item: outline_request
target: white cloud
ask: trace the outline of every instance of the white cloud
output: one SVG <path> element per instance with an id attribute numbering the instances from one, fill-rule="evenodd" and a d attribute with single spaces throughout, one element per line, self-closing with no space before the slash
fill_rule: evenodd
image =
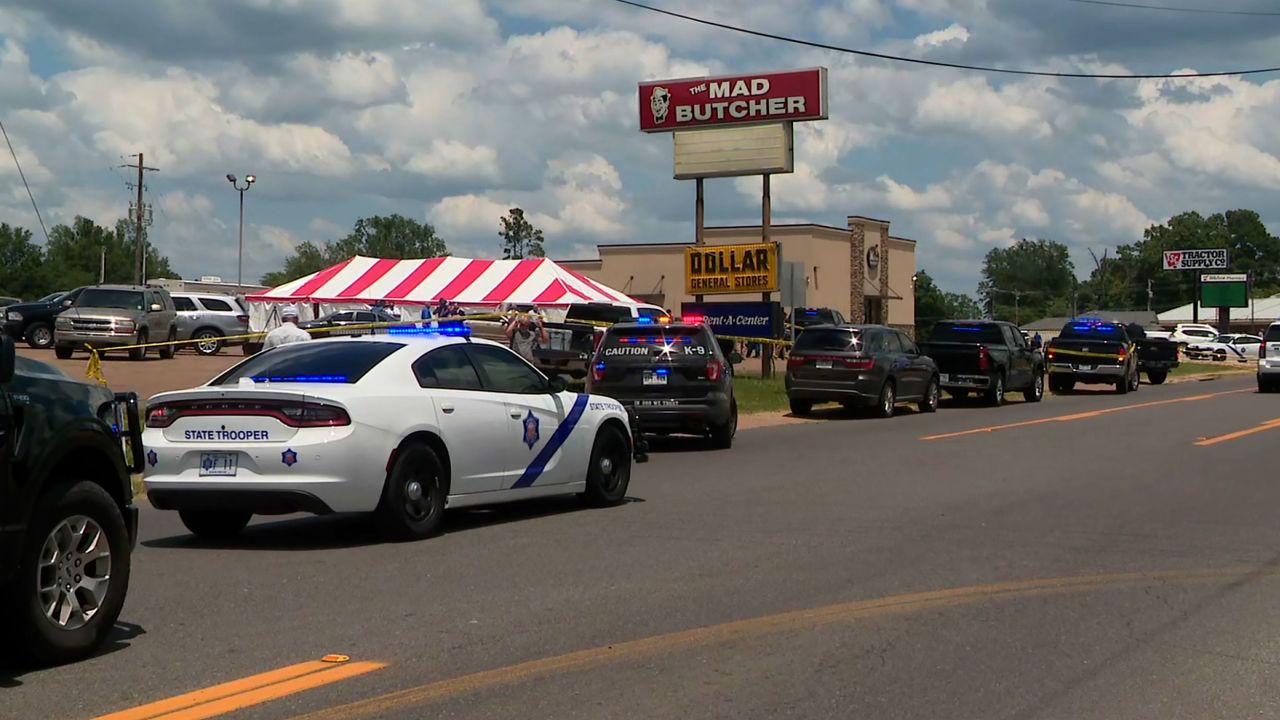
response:
<path id="1" fill-rule="evenodd" d="M 995 90 L 982 78 L 971 78 L 951 83 L 933 85 L 919 104 L 915 119 L 922 128 L 950 128 L 967 130 L 989 137 L 1007 138 L 1011 135 L 1020 135 L 1029 139 L 1036 139 L 1051 135 L 1052 128 L 1039 109 L 1028 104 L 1010 89 Z"/>
<path id="2" fill-rule="evenodd" d="M 968 41 L 970 33 L 964 26 L 953 23 L 946 28 L 916 36 L 913 41 L 914 46 L 925 48 L 946 45 L 962 45 Z"/>

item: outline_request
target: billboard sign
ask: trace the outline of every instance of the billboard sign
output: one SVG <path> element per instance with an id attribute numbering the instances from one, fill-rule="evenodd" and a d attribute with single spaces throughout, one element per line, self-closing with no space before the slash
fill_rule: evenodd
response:
<path id="1" fill-rule="evenodd" d="M 1235 274 L 1203 274 L 1199 277 L 1201 281 L 1199 302 L 1202 307 L 1211 308 L 1240 308 L 1249 307 L 1249 278 L 1247 273 L 1237 273 Z"/>
<path id="2" fill-rule="evenodd" d="M 639 83 L 638 100 L 640 130 L 644 132 L 668 132 L 677 130 L 790 121 L 822 120 L 828 118 L 827 97 L 827 72 L 825 68 L 808 69 L 750 74 L 651 81 Z"/>
<path id="3" fill-rule="evenodd" d="M 782 326 L 782 313 L 780 303 L 758 301 L 754 302 L 727 302 L 681 303 L 681 321 L 705 324 L 718 336 L 732 336 L 768 339 L 778 337 Z"/>
<path id="4" fill-rule="evenodd" d="M 1229 267 L 1229 255 L 1227 249 L 1199 249 L 1195 250 L 1172 250 L 1163 252 L 1163 270 L 1206 270 L 1225 269 Z"/>
<path id="5" fill-rule="evenodd" d="M 772 242 L 732 245 L 714 245 L 688 246 L 685 251 L 685 293 L 691 295 L 727 293 L 774 292 L 778 290 L 778 243 Z"/>

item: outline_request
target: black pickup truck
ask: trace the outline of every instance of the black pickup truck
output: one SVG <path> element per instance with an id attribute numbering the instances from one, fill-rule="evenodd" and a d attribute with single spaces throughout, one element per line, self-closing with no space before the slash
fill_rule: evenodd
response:
<path id="1" fill-rule="evenodd" d="M 1138 365 L 1139 371 L 1146 374 L 1150 384 L 1159 385 L 1165 382 L 1170 371 L 1180 365 L 1178 345 L 1167 338 L 1148 337 L 1141 325 L 1131 324 L 1126 327 L 1130 337 L 1137 344 Z"/>
<path id="2" fill-rule="evenodd" d="M 999 321 L 960 321 L 943 321 L 936 324 L 928 341 L 920 344 L 921 352 L 932 358 L 938 367 L 940 387 L 954 397 L 963 398 L 973 392 L 980 393 L 989 405 L 1001 405 L 1007 391 L 1021 391 L 1027 402 L 1039 402 L 1044 394 L 1044 358 L 1039 350 L 1031 347 L 1015 324 Z"/>
<path id="3" fill-rule="evenodd" d="M 1078 384 L 1105 384 L 1114 386 L 1117 393 L 1124 394 L 1138 389 L 1140 377 L 1138 347 L 1124 324 L 1094 320 L 1077 319 L 1067 323 L 1058 336 L 1049 341 L 1046 349 L 1050 389 L 1055 392 L 1070 392 Z"/>
<path id="4" fill-rule="evenodd" d="M 83 658 L 105 642 L 122 609 L 129 581 L 132 551 L 137 538 L 137 510 L 133 503 L 131 473 L 141 472 L 143 461 L 142 428 L 136 394 L 114 394 L 102 387 L 72 380 L 48 364 L 17 356 L 12 338 L 0 337 L 0 654 L 13 653 L 17 663 L 53 664 Z"/>
<path id="5" fill-rule="evenodd" d="M 3 309 L 4 325 L 4 333 L 16 340 L 25 340 L 31 347 L 39 349 L 52 347 L 54 339 L 54 326 L 56 316 L 71 306 L 85 288 L 81 287 L 71 291 L 54 294 L 29 303 L 21 303 L 8 306 Z"/>

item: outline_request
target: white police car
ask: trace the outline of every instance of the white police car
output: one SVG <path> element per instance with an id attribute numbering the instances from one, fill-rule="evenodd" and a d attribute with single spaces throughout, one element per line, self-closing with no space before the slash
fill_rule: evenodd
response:
<path id="1" fill-rule="evenodd" d="M 201 387 L 158 395 L 150 399 L 145 432 L 147 497 L 157 509 L 178 511 L 186 527 L 201 537 L 228 537 L 242 530 L 253 514 L 374 512 L 380 529 L 391 539 L 416 539 L 436 532 L 446 507 L 460 507 L 574 492 L 597 507 L 621 503 L 627 491 L 633 455 L 643 462 L 643 444 L 634 442 L 628 412 L 612 398 L 566 392 L 563 378 L 549 379 L 510 350 L 490 341 L 470 338 L 466 327 L 433 331 L 393 328 L 389 334 L 289 344 L 252 356 Z"/>

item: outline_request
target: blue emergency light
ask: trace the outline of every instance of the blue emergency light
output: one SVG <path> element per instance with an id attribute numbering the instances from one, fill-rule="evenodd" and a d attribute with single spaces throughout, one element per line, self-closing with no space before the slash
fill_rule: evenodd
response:
<path id="1" fill-rule="evenodd" d="M 337 375 L 299 375 L 295 376 L 253 376 L 251 379 L 256 383 L 268 382 L 285 383 L 346 383 L 348 380 L 347 376 Z"/>
<path id="2" fill-rule="evenodd" d="M 978 332 L 982 330 L 982 328 L 974 326 L 953 326 L 953 330 L 968 332 Z"/>
<path id="3" fill-rule="evenodd" d="M 467 337 L 471 336 L 471 327 L 463 325 L 464 326 L 421 327 L 394 327 L 388 328 L 388 335 L 411 336 L 436 336 Z"/>
<path id="4" fill-rule="evenodd" d="M 654 320 L 650 317 L 642 316 L 637 318 L 635 322 L 638 324 L 645 325 L 653 324 Z"/>

